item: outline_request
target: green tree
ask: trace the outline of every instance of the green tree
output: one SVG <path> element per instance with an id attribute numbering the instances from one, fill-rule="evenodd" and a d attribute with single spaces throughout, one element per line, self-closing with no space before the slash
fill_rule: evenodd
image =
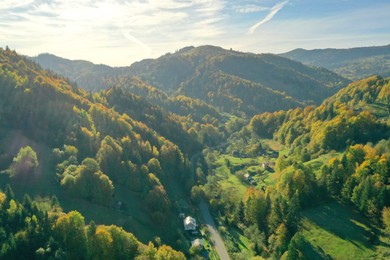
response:
<path id="1" fill-rule="evenodd" d="M 120 227 L 112 226 L 110 226 L 109 229 L 111 236 L 113 240 L 112 245 L 112 258 L 115 259 L 134 259 L 134 258 L 138 253 L 138 247 L 140 244 L 139 242 L 134 235 L 125 231 Z"/>
<path id="2" fill-rule="evenodd" d="M 84 218 L 78 211 L 72 211 L 67 214 L 58 218 L 56 221 L 54 228 L 54 231 L 60 243 L 60 245 L 66 253 L 67 259 L 85 259 L 87 252 L 87 238 L 86 233 L 84 228 L 85 224 L 84 222 Z"/>
<path id="3" fill-rule="evenodd" d="M 390 207 L 384 207 L 382 211 L 382 221 L 384 225 L 386 231 L 390 232 Z"/>
<path id="4" fill-rule="evenodd" d="M 112 256 L 112 244 L 113 240 L 111 235 L 110 233 L 105 226 L 98 226 L 95 231 L 95 233 L 90 236 L 88 240 L 89 257 L 92 259 L 99 259 L 103 260 L 108 259 Z"/>
<path id="5" fill-rule="evenodd" d="M 17 155 L 13 160 L 13 162 L 10 168 L 10 173 L 11 177 L 16 176 L 34 173 L 37 169 L 39 165 L 39 164 L 36 152 L 29 146 L 28 146 L 21 148 Z"/>
<path id="6" fill-rule="evenodd" d="M 305 242 L 303 237 L 300 233 L 296 233 L 291 240 L 288 246 L 288 249 L 287 260 L 301 260 L 305 259 L 305 258 L 302 252 Z"/>

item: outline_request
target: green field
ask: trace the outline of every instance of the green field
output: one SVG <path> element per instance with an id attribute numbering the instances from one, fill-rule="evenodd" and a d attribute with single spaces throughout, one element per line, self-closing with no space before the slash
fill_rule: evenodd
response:
<path id="1" fill-rule="evenodd" d="M 304 163 L 306 166 L 310 166 L 314 171 L 316 173 L 318 173 L 321 168 L 321 166 L 327 163 L 332 158 L 340 158 L 342 154 L 334 151 L 332 151 L 330 152 L 322 155 L 317 158 Z"/>
<path id="2" fill-rule="evenodd" d="M 332 202 L 304 211 L 300 229 L 308 245 L 305 249 L 305 255 L 310 259 L 385 259 L 381 257 L 382 253 L 380 248 L 374 245 L 378 241 L 376 235 L 378 231 L 376 227 L 371 225 L 369 220 L 351 209 L 336 202 Z"/>
<path id="3" fill-rule="evenodd" d="M 367 106 L 368 111 L 369 111 L 374 114 L 380 118 L 384 118 L 389 116 L 388 105 L 383 103 L 377 103 L 379 102 L 375 103 L 374 103 Z"/>

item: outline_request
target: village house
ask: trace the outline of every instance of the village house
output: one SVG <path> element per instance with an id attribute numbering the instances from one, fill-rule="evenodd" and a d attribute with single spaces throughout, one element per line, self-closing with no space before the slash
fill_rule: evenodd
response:
<path id="1" fill-rule="evenodd" d="M 199 247 L 203 248 L 204 246 L 203 240 L 198 238 L 192 241 L 191 242 L 192 247 Z"/>
<path id="2" fill-rule="evenodd" d="M 275 163 L 273 162 L 264 161 L 263 163 L 262 161 L 262 166 L 265 170 L 269 170 L 274 168 L 273 167 L 275 166 Z"/>
<path id="3" fill-rule="evenodd" d="M 251 175 L 248 173 L 247 173 L 243 176 L 249 181 L 253 179 Z"/>
<path id="4" fill-rule="evenodd" d="M 196 220 L 190 216 L 187 216 L 183 221 L 184 226 L 184 230 L 187 231 L 192 231 L 196 230 L 197 226 L 196 224 Z"/>

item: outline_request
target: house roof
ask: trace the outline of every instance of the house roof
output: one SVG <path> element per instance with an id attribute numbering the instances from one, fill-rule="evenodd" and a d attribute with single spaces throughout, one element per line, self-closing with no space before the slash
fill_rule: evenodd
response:
<path id="1" fill-rule="evenodd" d="M 198 238 L 192 241 L 191 242 L 192 246 L 202 246 L 203 248 L 204 245 L 203 240 Z"/>
<path id="2" fill-rule="evenodd" d="M 186 230 L 195 230 L 196 228 L 196 220 L 193 218 L 189 216 L 187 216 L 183 221 L 185 231 Z"/>
<path id="3" fill-rule="evenodd" d="M 196 226 L 196 220 L 190 216 L 187 216 L 184 220 L 184 225 L 188 225 L 195 224 Z"/>

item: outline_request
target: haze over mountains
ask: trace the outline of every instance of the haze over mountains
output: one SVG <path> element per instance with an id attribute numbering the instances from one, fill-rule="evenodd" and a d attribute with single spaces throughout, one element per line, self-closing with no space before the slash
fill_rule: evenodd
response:
<path id="1" fill-rule="evenodd" d="M 329 69 L 351 80 L 355 80 L 374 75 L 380 75 L 384 77 L 390 76 L 390 45 L 385 45 L 387 46 L 362 47 L 347 49 L 319 49 L 311 50 L 297 49 L 286 53 L 280 54 L 280 56 L 301 62 L 308 65 L 312 65 Z"/>
<path id="2" fill-rule="evenodd" d="M 265 111 L 273 111 L 311 104 L 319 104 L 323 98 L 329 96 L 347 84 L 348 80 L 322 68 L 312 68 L 290 60 L 271 54 L 259 54 L 243 53 L 212 46 L 202 46 L 200 47 L 186 47 L 174 53 L 169 53 L 157 59 L 149 59 L 134 63 L 129 67 L 113 68 L 101 65 L 96 65 L 83 61 L 70 61 L 47 54 L 43 54 L 33 58 L 44 68 L 48 68 L 77 82 L 79 86 L 91 91 L 96 91 L 114 86 L 127 87 L 133 85 L 132 77 L 136 77 L 170 96 L 182 95 L 201 100 L 223 112 L 252 115 Z"/>

